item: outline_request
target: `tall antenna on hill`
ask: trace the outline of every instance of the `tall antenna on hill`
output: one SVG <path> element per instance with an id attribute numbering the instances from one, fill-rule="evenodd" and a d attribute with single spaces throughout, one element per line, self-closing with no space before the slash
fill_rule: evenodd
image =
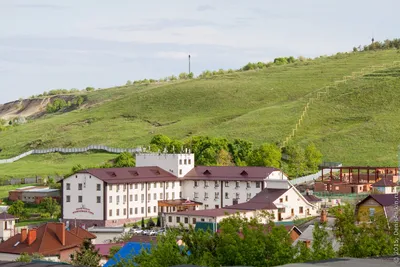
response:
<path id="1" fill-rule="evenodd" d="M 372 44 L 373 44 L 375 40 L 374 39 L 374 33 L 372 33 L 372 37 L 371 40 Z"/>
<path id="2" fill-rule="evenodd" d="M 191 57 L 189 53 L 188 58 L 189 67 L 188 70 L 189 70 L 188 74 L 192 73 L 191 72 L 191 62 L 190 61 Z"/>

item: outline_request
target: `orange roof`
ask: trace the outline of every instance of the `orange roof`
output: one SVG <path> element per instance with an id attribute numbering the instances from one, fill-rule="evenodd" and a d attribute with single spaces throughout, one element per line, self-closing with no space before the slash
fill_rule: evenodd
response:
<path id="1" fill-rule="evenodd" d="M 96 237 L 97 236 L 80 227 L 75 227 L 71 229 L 70 232 L 76 235 L 81 238 L 86 239 L 95 239 Z"/>
<path id="2" fill-rule="evenodd" d="M 93 238 L 97 237 L 83 229 L 79 229 L 72 232 L 64 229 L 65 233 L 65 245 L 62 244 L 56 233 L 57 225 L 62 223 L 50 222 L 40 226 L 36 230 L 36 238 L 34 242 L 30 245 L 28 245 L 27 241 L 20 243 L 21 239 L 21 234 L 17 234 L 0 244 L 0 253 L 20 254 L 25 252 L 29 254 L 38 253 L 45 256 L 58 255 L 60 254 L 60 251 L 67 249 L 76 247 L 77 248 L 81 245 L 84 239 L 89 235 L 93 236 L 88 238 Z"/>

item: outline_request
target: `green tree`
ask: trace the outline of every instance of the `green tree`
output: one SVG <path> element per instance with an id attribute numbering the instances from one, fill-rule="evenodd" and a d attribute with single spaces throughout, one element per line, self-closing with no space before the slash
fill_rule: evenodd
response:
<path id="1" fill-rule="evenodd" d="M 84 266 L 99 267 L 100 265 L 99 264 L 101 259 L 101 255 L 99 255 L 98 250 L 99 249 L 96 250 L 94 245 L 93 245 L 89 239 L 85 239 L 77 252 L 71 256 L 71 261 L 73 265 Z"/>
<path id="2" fill-rule="evenodd" d="M 93 87 L 86 87 L 86 89 L 84 89 L 88 92 L 91 92 L 95 90 L 95 88 Z"/>
<path id="3" fill-rule="evenodd" d="M 312 259 L 315 261 L 319 261 L 333 258 L 335 257 L 335 253 L 332 246 L 332 238 L 330 237 L 328 232 L 326 228 L 326 223 L 321 224 L 315 223 L 313 233 L 312 254 Z"/>
<path id="4" fill-rule="evenodd" d="M 223 149 L 222 149 L 218 152 L 216 160 L 216 165 L 219 166 L 232 166 L 234 165 L 233 160 L 231 154 L 227 151 Z"/>
<path id="5" fill-rule="evenodd" d="M 245 140 L 239 139 L 235 139 L 234 141 L 229 143 L 228 146 L 229 151 L 233 158 L 234 163 L 239 166 L 244 166 L 246 165 L 246 161 L 252 152 L 253 147 L 253 143 L 250 142 Z"/>
<path id="6" fill-rule="evenodd" d="M 150 142 L 151 145 L 155 145 L 161 152 L 165 150 L 163 149 L 168 149 L 170 145 L 171 141 L 171 140 L 168 136 L 160 134 L 156 134 L 158 135 L 153 136 Z M 180 149 L 179 147 L 178 149 Z"/>
<path id="7" fill-rule="evenodd" d="M 161 217 L 159 216 L 158 215 L 156 225 L 157 227 L 161 227 Z"/>
<path id="8" fill-rule="evenodd" d="M 258 148 L 252 151 L 247 160 L 249 166 L 266 166 L 279 168 L 280 167 L 281 155 L 281 151 L 276 145 L 267 143 L 262 145 Z"/>
<path id="9" fill-rule="evenodd" d="M 124 152 L 120 154 L 119 155 L 114 161 L 114 167 L 120 168 L 121 167 L 134 167 L 136 163 L 135 164 L 135 159 L 132 154 L 133 153 L 126 152 Z"/>
<path id="10" fill-rule="evenodd" d="M 129 79 L 126 83 L 126 86 L 128 86 L 132 85 L 132 81 L 130 80 Z"/>
<path id="11" fill-rule="evenodd" d="M 188 79 L 193 79 L 194 77 L 193 71 L 192 73 L 191 71 L 188 75 Z"/>
<path id="12" fill-rule="evenodd" d="M 293 145 L 288 147 L 287 146 L 286 151 L 285 151 L 288 156 L 289 157 L 287 161 L 288 163 L 288 169 L 287 171 L 290 176 L 298 176 L 296 177 L 303 175 L 307 169 L 305 153 L 304 149 L 298 145 Z"/>
<path id="13" fill-rule="evenodd" d="M 316 147 L 314 143 L 311 143 L 306 147 L 305 152 L 306 166 L 308 171 L 312 172 L 316 172 L 318 170 L 319 166 L 322 162 L 322 154 Z"/>
<path id="14" fill-rule="evenodd" d="M 59 214 L 61 209 L 60 205 L 59 204 L 56 200 L 50 197 L 48 197 L 43 199 L 40 205 L 42 209 L 50 214 L 50 215 L 52 219 L 55 214 Z"/>
<path id="15" fill-rule="evenodd" d="M 188 79 L 188 74 L 184 72 L 183 72 L 179 74 L 179 79 L 183 80 Z"/>
<path id="16" fill-rule="evenodd" d="M 116 246 L 112 246 L 109 250 L 109 257 L 112 258 L 113 258 L 116 253 L 120 250 L 122 246 L 118 245 L 114 245 Z"/>
<path id="17" fill-rule="evenodd" d="M 155 226 L 155 224 L 152 218 L 149 218 L 148 222 L 147 223 L 147 227 L 150 228 L 151 228 Z"/>
<path id="18" fill-rule="evenodd" d="M 143 216 L 141 222 L 141 227 L 142 229 L 145 228 L 145 224 Z"/>
<path id="19" fill-rule="evenodd" d="M 8 213 L 13 215 L 19 218 L 20 218 L 24 216 L 26 212 L 25 203 L 20 200 L 18 200 L 14 202 L 13 203 L 9 208 L 7 211 Z"/>
<path id="20" fill-rule="evenodd" d="M 34 253 L 31 255 L 27 254 L 29 253 L 23 252 L 25 253 L 21 253 L 20 257 L 14 260 L 17 262 L 24 262 L 28 263 L 33 261 L 31 260 L 36 260 L 43 259 L 44 257 L 44 256 L 38 253 Z"/>

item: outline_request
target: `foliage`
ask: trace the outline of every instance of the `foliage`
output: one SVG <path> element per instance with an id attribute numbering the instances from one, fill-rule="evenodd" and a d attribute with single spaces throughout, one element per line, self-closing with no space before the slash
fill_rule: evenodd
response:
<path id="1" fill-rule="evenodd" d="M 95 88 L 93 87 L 86 87 L 86 89 L 84 89 L 88 92 L 91 92 L 95 90 Z"/>
<path id="2" fill-rule="evenodd" d="M 155 224 L 152 218 L 149 218 L 148 222 L 147 223 L 147 227 L 150 228 L 151 228 L 155 226 Z"/>
<path id="3" fill-rule="evenodd" d="M 326 223 L 320 225 L 317 223 L 315 223 L 313 233 L 312 254 L 312 260 L 317 261 L 319 261 L 333 258 L 335 257 L 335 253 L 332 246 L 332 242 L 331 239 L 332 239 L 326 229 Z"/>
<path id="4" fill-rule="evenodd" d="M 157 227 L 161 227 L 161 217 L 159 216 L 158 215 L 156 225 Z"/>
<path id="5" fill-rule="evenodd" d="M 314 143 L 310 143 L 306 148 L 305 151 L 305 157 L 307 170 L 311 172 L 315 172 L 317 171 L 319 166 L 322 162 L 322 154 L 316 147 Z"/>
<path id="6" fill-rule="evenodd" d="M 95 246 L 94 246 L 89 239 L 85 239 L 80 247 L 80 250 L 75 253 L 76 254 L 71 255 L 71 261 L 73 265 L 82 266 L 100 267 L 99 266 L 99 264 L 101 257 L 98 252 L 98 248 L 96 251 Z"/>
<path id="7" fill-rule="evenodd" d="M 126 86 L 131 86 L 133 84 L 132 81 L 128 80 L 126 83 Z"/>
<path id="8" fill-rule="evenodd" d="M 49 213 L 51 218 L 53 218 L 54 215 L 58 215 L 60 213 L 61 209 L 61 208 L 58 202 L 54 199 L 50 197 L 48 197 L 43 199 L 40 205 L 41 207 L 44 211 Z"/>
<path id="9" fill-rule="evenodd" d="M 37 260 L 45 258 L 43 256 L 43 255 L 37 253 L 33 253 L 32 255 L 27 254 L 29 253 L 23 252 L 25 253 L 21 253 L 19 257 L 16 259 L 14 260 L 17 262 L 24 262 L 29 263 L 33 261 L 31 260 Z"/>
<path id="10" fill-rule="evenodd" d="M 144 218 L 142 216 L 141 223 L 141 228 L 144 228 L 145 226 Z"/>
<path id="11" fill-rule="evenodd" d="M 232 166 L 234 165 L 233 160 L 231 154 L 227 151 L 223 149 L 221 149 L 218 153 L 216 157 L 216 165 L 219 166 Z"/>
<path id="12" fill-rule="evenodd" d="M 114 257 L 115 254 L 120 250 L 122 246 L 118 245 L 114 245 L 116 246 L 112 246 L 109 250 L 109 256 L 110 258 Z"/>
<path id="13" fill-rule="evenodd" d="M 25 204 L 23 201 L 19 200 L 18 200 L 14 202 L 13 203 L 9 208 L 7 211 L 8 213 L 13 215 L 21 219 L 22 218 L 25 216 L 26 212 Z"/>
<path id="14" fill-rule="evenodd" d="M 273 144 L 263 144 L 258 148 L 252 151 L 247 160 L 249 166 L 266 166 L 279 168 L 280 167 L 281 157 L 282 157 L 280 149 L 275 145 Z"/>
<path id="15" fill-rule="evenodd" d="M 237 166 L 244 166 L 246 165 L 246 161 L 252 152 L 253 147 L 253 143 L 245 140 L 239 139 L 234 139 L 233 142 L 229 142 L 228 147 L 230 154 L 232 155 L 233 161 Z"/>
<path id="16" fill-rule="evenodd" d="M 58 98 L 54 100 L 53 103 L 49 103 L 46 108 L 47 112 L 50 113 L 54 113 L 63 109 L 67 107 L 69 107 L 68 106 L 67 102 L 63 99 L 62 98 Z"/>
<path id="17" fill-rule="evenodd" d="M 122 152 L 124 153 L 119 154 L 119 156 L 115 159 L 113 168 L 114 167 L 134 167 L 136 163 L 135 164 L 135 159 L 132 154 L 133 153 L 126 152 Z"/>
<path id="18" fill-rule="evenodd" d="M 285 151 L 288 156 L 289 157 L 287 161 L 288 163 L 288 168 L 287 173 L 292 176 L 298 177 L 304 174 L 307 167 L 306 162 L 305 151 L 301 146 L 297 145 L 292 145 L 287 147 Z"/>
<path id="19" fill-rule="evenodd" d="M 128 232 L 125 232 L 120 235 L 113 238 L 113 243 L 123 243 L 127 242 L 132 238 L 133 234 Z"/>

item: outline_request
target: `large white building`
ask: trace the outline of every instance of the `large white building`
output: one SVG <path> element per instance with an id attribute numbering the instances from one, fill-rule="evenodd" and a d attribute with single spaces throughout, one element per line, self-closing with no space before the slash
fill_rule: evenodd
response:
<path id="1" fill-rule="evenodd" d="M 178 212 L 190 209 L 204 210 L 221 208 L 246 202 L 264 189 L 289 189 L 291 186 L 285 174 L 278 169 L 267 167 L 236 167 L 194 166 L 194 154 L 187 153 L 173 154 L 152 153 L 152 154 L 136 154 L 136 167 L 128 168 L 86 169 L 62 180 L 62 217 L 65 222 L 88 226 L 118 226 L 125 223 L 137 221 L 144 217 L 154 217 L 162 213 Z"/>

